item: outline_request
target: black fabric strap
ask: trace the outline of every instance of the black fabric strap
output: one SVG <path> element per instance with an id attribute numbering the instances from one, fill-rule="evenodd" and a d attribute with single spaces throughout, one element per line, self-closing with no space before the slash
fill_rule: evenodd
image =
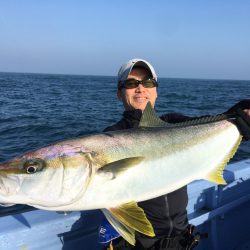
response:
<path id="1" fill-rule="evenodd" d="M 245 109 L 250 109 L 250 99 L 245 99 L 243 100 L 242 100 L 234 105 L 228 110 L 225 112 L 226 114 L 229 113 L 234 113 L 235 111 L 235 114 L 238 109 L 244 110 Z"/>
<path id="2" fill-rule="evenodd" d="M 240 109 L 239 109 L 236 111 L 237 115 L 235 122 L 236 125 L 239 130 L 241 135 L 242 135 L 244 140 L 249 140 L 250 138 L 250 116 L 248 116 L 245 112 Z"/>

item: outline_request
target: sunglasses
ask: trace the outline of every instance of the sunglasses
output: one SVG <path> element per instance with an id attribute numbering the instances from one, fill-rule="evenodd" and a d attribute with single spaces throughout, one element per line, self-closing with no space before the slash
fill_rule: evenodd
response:
<path id="1" fill-rule="evenodd" d="M 123 88 L 127 89 L 131 89 L 136 88 L 140 85 L 138 84 L 142 84 L 144 88 L 149 88 L 158 87 L 158 84 L 156 80 L 154 79 L 149 78 L 144 80 L 128 79 L 124 81 L 120 81 L 119 84 L 119 89 Z"/>

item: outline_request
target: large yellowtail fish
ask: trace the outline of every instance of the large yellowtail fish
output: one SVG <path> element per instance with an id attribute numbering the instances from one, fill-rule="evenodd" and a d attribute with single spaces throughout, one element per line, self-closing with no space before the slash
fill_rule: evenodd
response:
<path id="1" fill-rule="evenodd" d="M 136 202 L 150 199 L 173 191 L 195 180 L 204 179 L 220 184 L 225 184 L 223 177 L 223 170 L 226 164 L 235 152 L 241 141 L 241 136 L 236 126 L 226 119 L 215 122 L 208 118 L 174 125 L 168 124 L 159 119 L 154 112 L 150 104 L 148 104 L 143 114 L 139 128 L 98 134 L 65 141 L 28 153 L 0 165 L 0 204 L 26 204 L 40 209 L 64 211 L 101 209 L 109 221 L 124 238 L 132 244 L 136 243 L 134 237 L 135 231 L 154 237 L 154 232 L 142 209 L 138 207 Z"/>

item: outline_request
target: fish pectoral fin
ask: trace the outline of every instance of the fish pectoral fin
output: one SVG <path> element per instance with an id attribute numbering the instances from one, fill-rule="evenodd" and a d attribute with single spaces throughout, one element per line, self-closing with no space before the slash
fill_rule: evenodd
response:
<path id="1" fill-rule="evenodd" d="M 142 117 L 139 124 L 139 127 L 166 127 L 168 123 L 165 122 L 158 117 L 155 112 L 150 102 L 151 101 L 149 101 L 146 106 L 143 112 Z"/>
<path id="2" fill-rule="evenodd" d="M 155 235 L 154 230 L 151 224 L 147 218 L 142 208 L 139 207 L 136 202 L 130 202 L 115 208 L 110 208 L 108 209 L 109 215 L 108 217 L 106 216 L 108 220 L 111 224 L 121 235 L 121 236 L 131 244 L 134 245 L 134 231 L 137 231 L 148 236 L 154 237 Z M 106 215 L 105 211 L 104 214 Z"/>
<path id="3" fill-rule="evenodd" d="M 223 172 L 225 168 L 225 167 L 231 158 L 233 157 L 237 150 L 241 142 L 242 138 L 242 136 L 239 136 L 239 137 L 231 151 L 230 151 L 228 155 L 227 154 L 217 168 L 215 168 L 215 170 L 207 175 L 205 179 L 209 181 L 213 182 L 217 184 L 227 184 L 223 176 Z"/>
<path id="4" fill-rule="evenodd" d="M 112 162 L 105 165 L 101 167 L 98 171 L 98 173 L 113 173 L 113 178 L 127 170 L 131 167 L 132 167 L 138 164 L 145 159 L 143 158 L 145 157 L 130 157 L 132 158 L 127 158 Z"/>

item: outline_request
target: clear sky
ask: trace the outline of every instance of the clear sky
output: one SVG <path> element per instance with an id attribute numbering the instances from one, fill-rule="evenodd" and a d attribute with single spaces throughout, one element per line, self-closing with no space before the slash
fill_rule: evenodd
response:
<path id="1" fill-rule="evenodd" d="M 152 63 L 160 77 L 206 78 L 215 79 L 250 79 L 250 1 L 246 0 L 130 0 L 123 1 L 113 0 L 4 0 L 0 4 L 0 71 L 6 72 L 26 72 L 92 75 L 116 75 L 121 64 L 132 58 L 144 58 Z"/>

